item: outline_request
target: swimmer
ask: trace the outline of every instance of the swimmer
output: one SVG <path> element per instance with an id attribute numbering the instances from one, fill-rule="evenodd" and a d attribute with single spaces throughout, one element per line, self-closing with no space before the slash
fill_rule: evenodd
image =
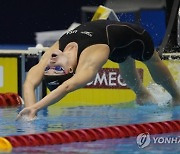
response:
<path id="1" fill-rule="evenodd" d="M 154 81 L 163 87 L 172 95 L 173 105 L 180 105 L 180 93 L 174 80 L 170 72 L 161 60 L 158 54 L 154 49 L 153 41 L 147 31 L 137 25 L 128 23 L 122 23 L 117 21 L 103 20 L 96 20 L 98 21 L 93 21 L 82 24 L 76 28 L 66 33 L 45 52 L 38 64 L 32 67 L 28 73 L 23 87 L 24 95 L 25 108 L 19 113 L 18 118 L 27 114 L 32 119 L 34 118 L 37 112 L 43 108 L 53 104 L 57 102 L 67 95 L 67 94 L 85 86 L 94 79 L 99 69 L 106 63 L 108 59 L 120 65 L 120 72 L 127 85 L 136 93 L 136 102 L 142 105 L 154 101 L 154 99 L 142 83 L 137 72 L 135 64 L 135 60 L 143 62 L 147 67 Z M 51 92 L 40 101 L 36 102 L 34 89 L 39 85 L 43 79 Z"/>

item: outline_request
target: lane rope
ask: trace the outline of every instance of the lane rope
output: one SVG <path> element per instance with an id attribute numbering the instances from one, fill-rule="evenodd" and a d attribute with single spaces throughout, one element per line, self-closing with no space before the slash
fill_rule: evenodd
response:
<path id="1" fill-rule="evenodd" d="M 24 103 L 23 100 L 18 94 L 14 93 L 0 93 L 0 108 L 9 107 L 16 107 L 22 105 Z"/>
<path id="2" fill-rule="evenodd" d="M 155 134 L 159 134 L 176 132 L 180 131 L 180 120 L 175 120 L 171 121 L 153 122 L 148 123 L 136 124 L 123 125 L 117 126 L 112 126 L 96 128 L 91 128 L 75 130 L 58 131 L 41 133 L 39 134 L 31 134 L 15 136 L 8 136 L 2 137 L 5 139 L 14 147 L 35 146 L 50 145 L 67 143 L 78 142 L 87 142 L 105 139 L 124 138 L 133 137 L 137 136 L 142 133 L 148 133 L 152 135 Z"/>

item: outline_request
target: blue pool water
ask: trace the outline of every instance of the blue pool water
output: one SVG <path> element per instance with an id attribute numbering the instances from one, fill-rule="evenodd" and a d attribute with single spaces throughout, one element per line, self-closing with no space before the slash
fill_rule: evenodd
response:
<path id="1" fill-rule="evenodd" d="M 70 129 L 91 128 L 104 126 L 121 125 L 136 123 L 151 122 L 171 120 L 175 120 L 180 119 L 180 106 L 174 107 L 159 107 L 155 105 L 143 106 L 138 106 L 133 102 L 130 103 L 113 105 L 111 106 L 99 106 L 87 107 L 87 106 L 68 108 L 62 108 L 58 107 L 45 109 L 38 113 L 38 119 L 34 121 L 30 122 L 15 121 L 18 111 L 19 113 L 20 108 L 10 108 L 0 109 L 0 136 L 16 135 L 56 131 L 66 130 Z M 152 137 L 175 137 L 180 138 L 180 132 L 175 133 L 154 135 L 151 135 L 151 141 L 150 145 L 144 148 L 139 148 L 136 142 L 136 137 L 121 139 L 111 139 L 95 141 L 91 142 L 73 143 L 57 145 L 42 146 L 36 147 L 21 147 L 13 149 L 12 153 L 16 154 L 23 153 L 25 154 L 30 153 L 48 153 L 83 154 L 92 154 L 96 153 L 101 154 L 133 153 L 153 153 L 180 153 L 180 143 L 175 143 L 171 144 L 165 143 L 153 143 Z"/>

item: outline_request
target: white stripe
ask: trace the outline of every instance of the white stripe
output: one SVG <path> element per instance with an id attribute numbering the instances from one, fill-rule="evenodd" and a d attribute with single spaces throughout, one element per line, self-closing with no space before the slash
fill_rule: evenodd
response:
<path id="1" fill-rule="evenodd" d="M 109 46 L 109 41 L 108 28 L 111 26 L 117 26 L 126 27 L 132 30 L 138 34 L 142 35 L 145 31 L 144 29 L 142 32 L 139 32 L 130 27 L 131 26 L 125 25 L 111 24 L 107 26 L 106 27 L 106 32 L 108 44 Z"/>
<path id="2" fill-rule="evenodd" d="M 3 87 L 4 79 L 4 75 L 3 66 L 0 66 L 0 87 Z"/>

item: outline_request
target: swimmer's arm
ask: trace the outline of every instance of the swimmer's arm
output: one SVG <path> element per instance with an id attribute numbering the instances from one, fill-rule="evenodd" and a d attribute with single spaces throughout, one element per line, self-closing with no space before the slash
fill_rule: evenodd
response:
<path id="1" fill-rule="evenodd" d="M 27 76 L 23 86 L 23 90 L 24 96 L 25 107 L 27 107 L 31 106 L 36 103 L 35 94 L 35 89 L 40 83 L 42 79 L 45 67 L 46 67 L 49 59 L 53 51 L 59 49 L 59 42 L 57 41 L 53 46 L 48 49 L 47 50 L 42 57 L 38 64 L 32 67 L 27 74 Z"/>
<path id="2" fill-rule="evenodd" d="M 41 100 L 39 102 L 35 103 L 32 105 L 23 109 L 18 115 L 17 118 L 17 120 L 23 118 L 27 116 L 28 118 L 28 120 L 33 120 L 35 117 L 38 111 L 42 109 L 43 108 L 58 102 L 60 100 L 65 96 L 72 91 L 76 91 L 74 90 L 81 88 L 79 87 L 84 87 L 86 84 L 87 83 L 96 75 L 97 71 L 95 71 L 95 72 L 90 69 L 85 69 L 87 70 L 83 73 L 77 73 L 79 74 L 75 76 L 75 75 L 70 79 L 65 82 L 57 88 L 51 92 Z"/>
<path id="3" fill-rule="evenodd" d="M 86 84 L 92 81 L 95 77 L 98 71 L 104 64 L 107 61 L 108 57 L 109 54 L 105 54 L 103 56 L 101 52 L 97 52 L 97 55 L 93 57 L 94 53 L 92 56 L 88 54 L 89 55 L 84 55 L 85 57 L 89 57 L 89 59 L 81 57 L 80 61 L 77 68 L 76 73 L 73 77 L 66 81 L 60 86 L 54 90 L 37 103 L 33 105 L 34 110 L 38 110 L 37 111 L 43 108 L 58 102 L 60 100 L 69 93 L 85 86 L 86 86 Z M 104 49 L 103 47 L 103 50 L 107 50 L 107 53 L 109 52 L 106 48 Z M 92 50 L 95 51 L 95 49 Z M 92 57 L 94 58 L 91 58 Z"/>
<path id="4" fill-rule="evenodd" d="M 41 100 L 37 103 L 32 106 L 36 111 L 41 110 L 43 108 L 58 102 L 60 100 L 64 97 L 69 93 L 78 89 L 85 86 L 88 82 L 92 81 L 94 78 L 97 72 L 96 70 L 89 69 L 85 69 L 87 70 L 82 73 L 80 73 L 75 75 L 70 79 L 66 81 L 60 86 L 51 92 Z"/>

